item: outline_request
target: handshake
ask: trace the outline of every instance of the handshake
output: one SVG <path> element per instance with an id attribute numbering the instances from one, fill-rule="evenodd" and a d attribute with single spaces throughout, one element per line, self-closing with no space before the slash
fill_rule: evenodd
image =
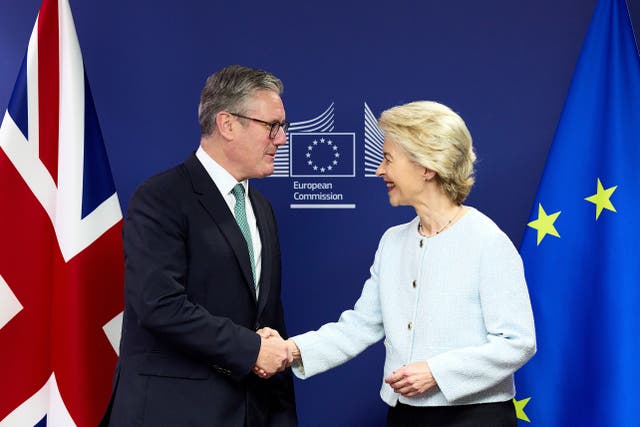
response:
<path id="1" fill-rule="evenodd" d="M 269 378 L 278 372 L 280 372 L 289 367 L 295 361 L 300 360 L 300 352 L 295 342 L 290 339 L 284 341 L 276 330 L 266 327 L 256 331 L 261 338 L 261 347 L 253 371 L 259 377 L 265 379 Z"/>

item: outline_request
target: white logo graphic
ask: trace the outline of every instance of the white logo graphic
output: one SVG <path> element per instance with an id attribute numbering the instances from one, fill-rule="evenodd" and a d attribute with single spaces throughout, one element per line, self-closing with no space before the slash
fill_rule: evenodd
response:
<path id="1" fill-rule="evenodd" d="M 275 169 L 272 177 L 292 177 L 292 181 L 290 209 L 355 209 L 357 205 L 353 202 L 353 189 L 345 188 L 346 181 L 330 179 L 346 177 L 356 178 L 356 132 L 334 132 L 334 105 L 333 101 L 323 113 L 312 119 L 292 123 L 287 134 L 287 145 L 280 147 L 275 157 Z M 382 149 L 384 137 L 370 108 L 365 101 L 364 108 L 364 177 L 375 177 L 375 172 L 383 158 Z"/>
<path id="2" fill-rule="evenodd" d="M 382 149 L 384 138 L 382 130 L 378 127 L 376 118 L 365 101 L 364 108 L 364 161 L 365 177 L 376 177 L 375 173 L 383 158 L 383 153 Z"/>
<path id="3" fill-rule="evenodd" d="M 309 133 L 290 133 L 290 177 L 355 177 L 355 133 L 322 132 L 324 133 L 307 132 Z"/>

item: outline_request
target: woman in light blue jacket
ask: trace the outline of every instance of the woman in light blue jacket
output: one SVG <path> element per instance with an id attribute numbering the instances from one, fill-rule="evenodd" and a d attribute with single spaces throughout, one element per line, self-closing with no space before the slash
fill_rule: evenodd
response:
<path id="1" fill-rule="evenodd" d="M 521 258 L 509 239 L 491 219 L 472 207 L 462 204 L 474 183 L 473 166 L 475 159 L 471 137 L 463 120 L 449 108 L 436 102 L 420 101 L 392 108 L 382 113 L 379 124 L 385 135 L 383 150 L 384 158 L 376 173 L 386 182 L 390 203 L 394 206 L 413 206 L 418 216 L 410 222 L 389 228 L 381 238 L 368 279 L 353 309 L 343 312 L 338 321 L 326 324 L 317 330 L 293 337 L 289 343 L 296 359 L 293 366 L 294 375 L 304 379 L 342 364 L 383 338 L 386 351 L 384 375 L 379 394 L 390 407 L 387 420 L 389 426 L 421 425 L 436 426 L 517 426 L 515 411 L 511 401 L 515 393 L 513 375 L 536 351 L 534 324 Z"/>

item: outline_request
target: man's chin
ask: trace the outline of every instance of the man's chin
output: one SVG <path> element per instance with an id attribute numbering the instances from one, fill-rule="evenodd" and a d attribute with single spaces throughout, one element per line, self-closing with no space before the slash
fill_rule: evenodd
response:
<path id="1" fill-rule="evenodd" d="M 274 166 L 272 165 L 269 167 L 264 168 L 258 176 L 255 177 L 257 178 L 264 178 L 269 176 L 273 174 L 275 170 Z"/>

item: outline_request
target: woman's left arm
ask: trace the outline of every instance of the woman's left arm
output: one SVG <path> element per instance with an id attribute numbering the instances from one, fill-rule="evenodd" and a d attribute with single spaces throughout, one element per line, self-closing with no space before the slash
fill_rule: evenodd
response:
<path id="1" fill-rule="evenodd" d="M 535 329 L 532 310 L 525 280 L 522 259 L 509 239 L 503 232 L 487 241 L 487 245 L 482 252 L 479 273 L 479 295 L 483 318 L 487 332 L 487 342 L 481 345 L 452 350 L 430 358 L 427 362 L 429 370 L 447 400 L 452 401 L 486 390 L 504 381 L 532 357 L 536 351 Z"/>

